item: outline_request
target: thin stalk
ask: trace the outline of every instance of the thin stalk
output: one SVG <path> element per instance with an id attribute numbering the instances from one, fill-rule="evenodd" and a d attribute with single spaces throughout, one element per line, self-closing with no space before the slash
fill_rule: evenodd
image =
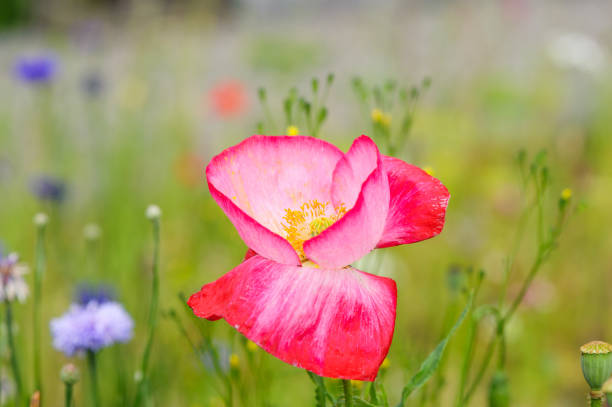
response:
<path id="1" fill-rule="evenodd" d="M 467 404 L 471 397 L 474 393 L 484 376 L 494 353 L 498 338 L 497 334 L 491 338 L 490 342 L 488 343 L 482 363 L 479 369 L 473 382 L 465 394 L 463 398 L 463 405 Z"/>
<path id="2" fill-rule="evenodd" d="M 473 320 L 470 326 L 464 359 L 461 371 L 459 389 L 457 395 L 456 406 L 461 407 L 464 403 L 464 394 L 468 376 L 472 359 L 476 336 L 477 326 L 477 321 Z"/>
<path id="3" fill-rule="evenodd" d="M 159 266 L 160 232 L 160 225 L 159 218 L 152 218 L 154 247 L 153 250 L 153 263 L 152 270 L 153 274 L 152 283 L 152 294 L 149 311 L 149 319 L 148 324 L 149 328 L 147 340 L 142 359 L 141 367 L 142 379 L 139 383 L 137 394 L 135 401 L 135 406 L 139 406 L 145 395 L 145 384 L 148 378 L 148 370 L 151 351 L 157 322 L 158 312 L 159 290 Z"/>
<path id="4" fill-rule="evenodd" d="M 72 407 L 73 387 L 73 385 L 71 384 L 66 383 L 65 386 L 65 407 Z"/>
<path id="5" fill-rule="evenodd" d="M 5 300 L 5 306 L 8 343 L 10 352 L 10 359 L 16 390 L 16 405 L 22 405 L 22 402 L 24 394 L 23 384 L 18 361 L 16 345 L 14 340 L 13 321 L 13 315 L 10 301 Z"/>
<path id="6" fill-rule="evenodd" d="M 541 248 L 538 250 L 538 254 L 535 261 L 532 266 L 528 275 L 523 283 L 519 293 L 506 313 L 502 319 L 502 323 L 504 326 L 513 315 L 516 310 L 521 303 L 528 289 L 540 268 L 543 262 L 544 258 L 544 252 Z"/>
<path id="7" fill-rule="evenodd" d="M 41 315 L 42 293 L 42 280 L 46 265 L 46 257 L 44 244 L 45 224 L 37 225 L 36 257 L 34 274 L 33 297 L 33 357 L 34 379 L 35 390 L 39 391 L 41 395 L 41 406 L 44 399 L 43 395 L 42 380 L 41 353 L 41 347 L 40 343 L 41 335 Z"/>
<path id="8" fill-rule="evenodd" d="M 352 391 L 351 384 L 350 380 L 343 379 L 342 381 L 344 393 L 345 401 L 345 407 L 352 407 L 353 403 L 352 402 Z"/>
<path id="9" fill-rule="evenodd" d="M 90 378 L 90 389 L 92 402 L 95 407 L 101 407 L 100 397 L 99 392 L 98 386 L 97 367 L 96 354 L 94 351 L 88 350 L 87 353 L 87 361 Z"/>

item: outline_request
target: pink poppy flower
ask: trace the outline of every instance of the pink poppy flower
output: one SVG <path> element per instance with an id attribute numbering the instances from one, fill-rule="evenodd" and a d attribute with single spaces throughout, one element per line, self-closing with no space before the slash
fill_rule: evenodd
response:
<path id="1" fill-rule="evenodd" d="M 356 139 L 346 154 L 333 145 L 320 139 L 301 136 L 253 136 L 213 158 L 205 171 L 211 194 L 233 224 L 249 249 L 242 263 L 216 281 L 205 285 L 189 299 L 189 305 L 197 316 L 211 320 L 223 318 L 248 338 L 273 355 L 288 363 L 326 377 L 373 381 L 391 343 L 396 315 L 396 285 L 393 280 L 357 270 L 349 265 L 374 249 L 416 242 L 433 237 L 442 231 L 449 192 L 439 181 L 418 168 L 398 159 L 381 155 L 375 143 L 365 135 Z"/>

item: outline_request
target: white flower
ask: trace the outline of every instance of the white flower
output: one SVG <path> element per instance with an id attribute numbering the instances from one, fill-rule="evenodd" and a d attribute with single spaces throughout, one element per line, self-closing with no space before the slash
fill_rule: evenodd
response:
<path id="1" fill-rule="evenodd" d="M 20 302 L 24 302 L 30 292 L 23 276 L 28 273 L 28 267 L 18 262 L 18 256 L 16 253 L 12 253 L 5 257 L 0 257 L 0 301 L 4 301 L 7 300 L 11 302 L 17 300 Z"/>

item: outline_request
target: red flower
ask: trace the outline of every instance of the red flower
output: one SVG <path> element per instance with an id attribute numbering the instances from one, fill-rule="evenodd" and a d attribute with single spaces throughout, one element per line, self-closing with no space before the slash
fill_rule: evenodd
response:
<path id="1" fill-rule="evenodd" d="M 391 343 L 396 313 L 396 285 L 393 280 L 359 271 L 349 265 L 374 249 L 415 242 L 433 237 L 442 230 L 449 193 L 440 182 L 420 169 L 398 159 L 381 155 L 373 141 L 365 136 L 358 137 L 346 154 L 323 140 L 304 136 L 282 137 L 253 136 L 213 158 L 206 170 L 209 190 L 249 248 L 245 261 L 215 282 L 206 285 L 189 299 L 189 305 L 197 316 L 211 320 L 224 319 L 251 340 L 281 360 L 323 376 L 343 379 L 374 380 Z"/>
<path id="2" fill-rule="evenodd" d="M 247 103 L 246 91 L 242 83 L 235 81 L 228 81 L 217 84 L 210 92 L 210 99 L 213 109 L 220 117 L 229 117 L 237 115 L 241 113 L 245 110 Z"/>

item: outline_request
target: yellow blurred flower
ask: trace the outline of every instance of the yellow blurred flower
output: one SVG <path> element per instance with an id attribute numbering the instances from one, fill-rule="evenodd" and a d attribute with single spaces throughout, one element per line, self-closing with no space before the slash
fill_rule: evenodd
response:
<path id="1" fill-rule="evenodd" d="M 299 129 L 298 127 L 294 125 L 289 125 L 286 130 L 286 134 L 290 136 L 295 136 L 299 134 Z"/>
<path id="2" fill-rule="evenodd" d="M 353 387 L 359 390 L 363 387 L 363 382 L 358 380 L 351 380 L 351 383 Z"/>
<path id="3" fill-rule="evenodd" d="M 373 122 L 381 125 L 385 127 L 389 127 L 391 123 L 391 115 L 381 110 L 381 109 L 376 108 L 372 110 L 371 114 L 371 118 Z"/>
<path id="4" fill-rule="evenodd" d="M 230 367 L 235 369 L 239 367 L 240 365 L 240 359 L 238 355 L 234 353 L 232 353 L 229 358 L 229 361 Z"/>
<path id="5" fill-rule="evenodd" d="M 381 366 L 382 369 L 386 369 L 390 367 L 391 364 L 389 359 L 387 358 L 385 358 L 382 363 Z"/>
<path id="6" fill-rule="evenodd" d="M 247 349 L 251 352 L 256 352 L 259 348 L 257 344 L 252 341 L 248 340 L 246 345 Z"/>
<path id="7" fill-rule="evenodd" d="M 572 198 L 573 193 L 572 189 L 568 188 L 564 188 L 561 193 L 561 198 L 566 201 Z"/>
<path id="8" fill-rule="evenodd" d="M 425 166 L 424 168 L 423 166 L 423 171 L 425 171 L 428 175 L 433 176 L 434 176 L 434 171 L 432 167 L 430 166 Z"/>

